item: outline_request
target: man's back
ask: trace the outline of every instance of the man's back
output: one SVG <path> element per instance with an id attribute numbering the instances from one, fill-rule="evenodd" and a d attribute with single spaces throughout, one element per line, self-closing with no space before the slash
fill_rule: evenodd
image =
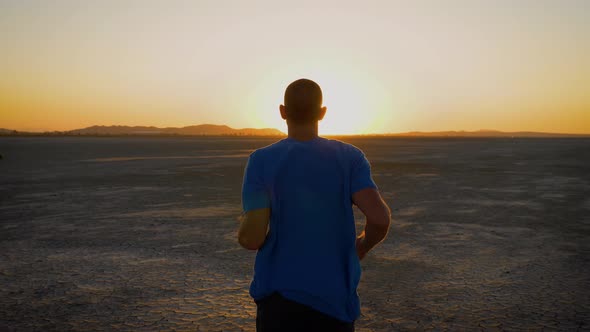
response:
<path id="1" fill-rule="evenodd" d="M 250 293 L 257 304 L 256 327 L 258 332 L 277 331 L 354 331 L 354 322 L 360 313 L 359 299 L 356 290 L 360 277 L 359 260 L 386 237 L 391 220 L 390 212 L 371 178 L 369 163 L 362 152 L 353 145 L 318 137 L 318 124 L 325 116 L 328 107 L 322 106 L 323 94 L 318 84 L 308 79 L 300 79 L 291 83 L 285 91 L 284 102 L 279 107 L 281 117 L 288 123 L 288 138 L 251 153 L 245 172 L 242 196 L 244 212 L 238 233 L 238 241 L 245 249 L 258 250 Z M 354 203 L 366 217 L 364 232 L 356 236 L 352 206 Z"/>
<path id="2" fill-rule="evenodd" d="M 249 159 L 244 180 L 243 197 L 244 209 L 248 211 L 257 208 L 270 207 L 270 225 L 268 235 L 256 258 L 254 279 L 249 291 L 256 301 L 277 291 L 286 298 L 306 305 L 340 320 L 351 322 L 358 318 L 360 307 L 356 290 L 360 277 L 360 267 L 355 245 L 356 234 L 352 206 L 352 194 L 362 189 L 377 188 L 371 178 L 369 164 L 361 151 L 353 146 L 342 142 L 318 137 L 307 141 L 299 141 L 288 138 L 254 152 Z"/>

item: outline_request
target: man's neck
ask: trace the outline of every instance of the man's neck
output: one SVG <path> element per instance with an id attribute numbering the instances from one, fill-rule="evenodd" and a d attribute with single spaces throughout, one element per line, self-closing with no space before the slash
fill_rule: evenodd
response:
<path id="1" fill-rule="evenodd" d="M 300 141 L 308 141 L 314 139 L 318 137 L 318 124 L 316 121 L 315 123 L 302 125 L 298 124 L 292 124 L 288 125 L 288 137 L 295 140 Z"/>

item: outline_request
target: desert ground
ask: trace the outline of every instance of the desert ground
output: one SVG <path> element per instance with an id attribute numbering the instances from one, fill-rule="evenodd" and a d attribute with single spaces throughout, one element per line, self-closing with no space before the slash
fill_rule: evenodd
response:
<path id="1" fill-rule="evenodd" d="M 243 169 L 249 153 L 278 139 L 237 137 L 184 137 L 160 138 L 138 137 L 0 137 L 0 331 L 93 331 L 97 330 L 144 331 L 255 331 L 255 306 L 248 294 L 255 253 L 241 248 L 236 241 Z M 358 291 L 362 302 L 362 314 L 356 323 L 357 331 L 473 330 L 554 330 L 573 331 L 590 330 L 590 139 L 460 138 L 355 138 L 343 138 L 363 149 L 372 164 L 374 178 L 393 213 L 393 224 L 388 238 L 362 261 L 363 273 Z M 357 212 L 357 225 L 360 230 L 364 221 Z"/>

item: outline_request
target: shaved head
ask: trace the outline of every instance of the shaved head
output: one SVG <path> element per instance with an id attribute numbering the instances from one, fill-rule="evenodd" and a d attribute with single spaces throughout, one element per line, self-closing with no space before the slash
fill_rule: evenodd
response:
<path id="1" fill-rule="evenodd" d="M 322 100 L 323 98 L 321 89 L 319 85 L 313 81 L 308 79 L 300 79 L 291 83 L 286 89 L 284 97 L 284 105 L 286 109 L 287 116 L 287 120 L 291 122 L 300 124 L 309 123 L 320 120 L 320 111 L 322 107 Z"/>

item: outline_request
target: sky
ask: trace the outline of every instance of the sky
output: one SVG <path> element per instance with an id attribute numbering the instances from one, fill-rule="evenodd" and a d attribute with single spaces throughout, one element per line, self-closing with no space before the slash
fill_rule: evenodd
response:
<path id="1" fill-rule="evenodd" d="M 341 1 L 253 1 L 54 1 L 0 0 L 0 128 L 30 131 L 67 130 L 96 125 L 145 125 L 178 127 L 205 123 L 225 124 L 235 128 L 277 128 L 286 132 L 286 125 L 278 113 L 286 85 L 299 78 L 313 79 L 322 86 L 327 113 L 319 128 L 324 134 L 353 134 L 485 129 L 574 133 L 590 133 L 590 1 L 545 0 L 495 1 Z"/>

